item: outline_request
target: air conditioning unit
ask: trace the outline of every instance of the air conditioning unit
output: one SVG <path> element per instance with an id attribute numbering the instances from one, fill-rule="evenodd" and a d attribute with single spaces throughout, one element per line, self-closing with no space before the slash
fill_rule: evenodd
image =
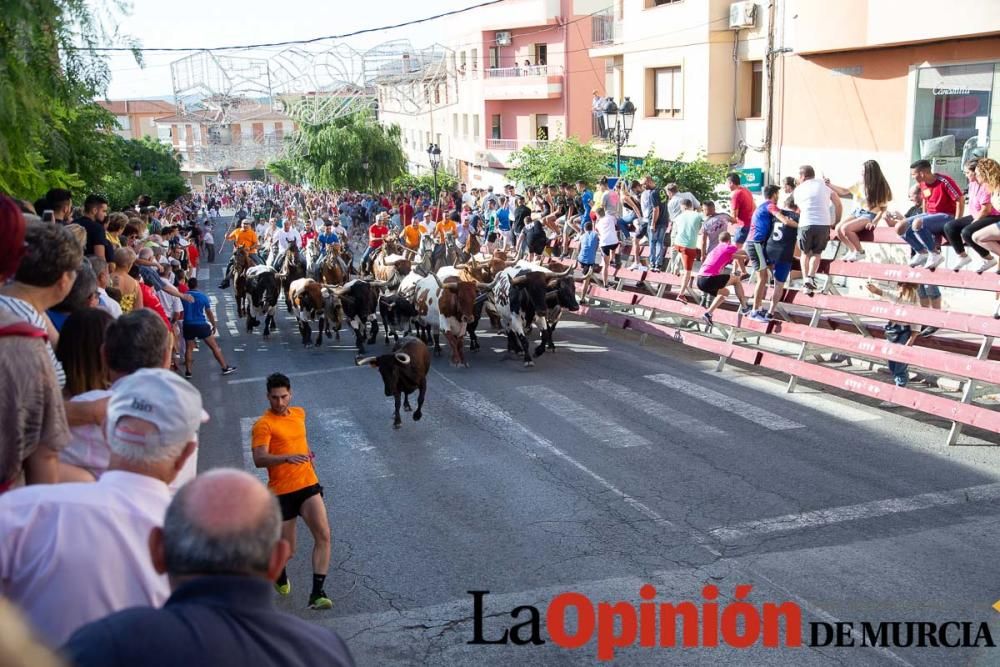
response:
<path id="1" fill-rule="evenodd" d="M 512 42 L 511 31 L 497 31 L 496 34 L 496 44 L 499 46 L 510 46 Z"/>
<path id="2" fill-rule="evenodd" d="M 742 2 L 737 2 L 730 5 L 729 26 L 730 30 L 737 30 L 754 27 L 757 10 L 757 5 L 751 1 L 746 1 Z"/>

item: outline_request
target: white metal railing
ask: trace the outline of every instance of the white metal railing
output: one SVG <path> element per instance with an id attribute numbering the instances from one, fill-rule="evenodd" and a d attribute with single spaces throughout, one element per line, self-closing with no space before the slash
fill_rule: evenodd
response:
<path id="1" fill-rule="evenodd" d="M 491 68 L 484 70 L 485 78 L 503 78 L 526 77 L 538 77 L 561 74 L 563 69 L 559 66 L 537 65 L 519 66 L 498 68 Z"/>
<path id="2" fill-rule="evenodd" d="M 494 150 L 511 151 L 528 146 L 535 147 L 542 147 L 548 143 L 548 140 L 534 140 L 512 139 L 502 139 L 486 138 L 486 148 L 489 150 Z"/>

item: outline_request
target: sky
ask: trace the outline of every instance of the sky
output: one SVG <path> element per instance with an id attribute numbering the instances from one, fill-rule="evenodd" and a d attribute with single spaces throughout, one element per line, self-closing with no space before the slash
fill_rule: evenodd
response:
<path id="1" fill-rule="evenodd" d="M 350 0 L 133 0 L 129 14 L 113 12 L 113 0 L 88 0 L 104 17 L 105 24 L 138 39 L 143 47 L 193 47 L 200 48 L 304 39 L 399 23 L 477 4 L 482 0 L 369 0 L 362 2 Z M 130 53 L 113 53 L 108 61 L 113 75 L 107 94 L 108 99 L 173 98 L 170 63 L 189 54 L 183 53 L 147 53 L 143 69 L 138 66 Z M 437 21 L 414 27 L 372 33 L 356 39 L 352 44 L 356 48 L 369 48 L 389 39 L 411 39 L 416 47 L 447 39 L 433 34 L 436 27 L 444 22 Z M 226 54 L 267 58 L 282 49 L 274 49 L 251 52 L 230 51 Z"/>

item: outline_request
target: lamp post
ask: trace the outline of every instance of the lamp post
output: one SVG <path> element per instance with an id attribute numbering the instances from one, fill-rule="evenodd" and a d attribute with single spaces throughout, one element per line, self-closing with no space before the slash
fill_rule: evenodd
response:
<path id="1" fill-rule="evenodd" d="M 441 150 L 437 144 L 430 144 L 427 149 L 429 163 L 433 172 L 434 192 L 434 199 L 435 205 L 437 205 L 438 195 L 438 183 L 437 174 L 441 161 Z"/>
<path id="2" fill-rule="evenodd" d="M 371 189 L 370 185 L 369 174 L 370 164 L 369 160 L 366 158 L 362 161 L 361 165 L 365 173 L 365 184 L 366 188 Z"/>
<path id="3" fill-rule="evenodd" d="M 615 143 L 616 149 L 616 175 L 619 179 L 621 175 L 621 147 L 626 144 L 633 128 L 635 108 L 629 97 L 625 97 L 620 108 L 612 99 L 608 104 L 604 112 L 608 139 Z"/>
<path id="4" fill-rule="evenodd" d="M 142 169 L 140 163 L 137 162 L 132 165 L 135 178 L 140 178 L 142 174 Z"/>

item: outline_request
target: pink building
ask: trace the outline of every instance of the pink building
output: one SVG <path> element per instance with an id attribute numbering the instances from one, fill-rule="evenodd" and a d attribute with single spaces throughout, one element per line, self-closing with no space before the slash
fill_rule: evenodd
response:
<path id="1" fill-rule="evenodd" d="M 502 185 L 514 151 L 546 140 L 574 136 L 586 141 L 593 136 L 592 94 L 596 90 L 604 94 L 603 60 L 590 59 L 591 35 L 590 14 L 601 7 L 586 0 L 511 0 L 453 17 L 437 33 L 452 36 L 441 43 L 451 51 L 448 74 L 429 84 L 416 114 L 393 112 L 393 104 L 384 104 L 380 120 L 401 126 L 404 146 L 414 172 L 428 169 L 427 146 L 433 142 L 441 146 L 443 166 L 471 186 Z M 380 99 L 394 94 L 393 89 L 381 88 Z"/>

